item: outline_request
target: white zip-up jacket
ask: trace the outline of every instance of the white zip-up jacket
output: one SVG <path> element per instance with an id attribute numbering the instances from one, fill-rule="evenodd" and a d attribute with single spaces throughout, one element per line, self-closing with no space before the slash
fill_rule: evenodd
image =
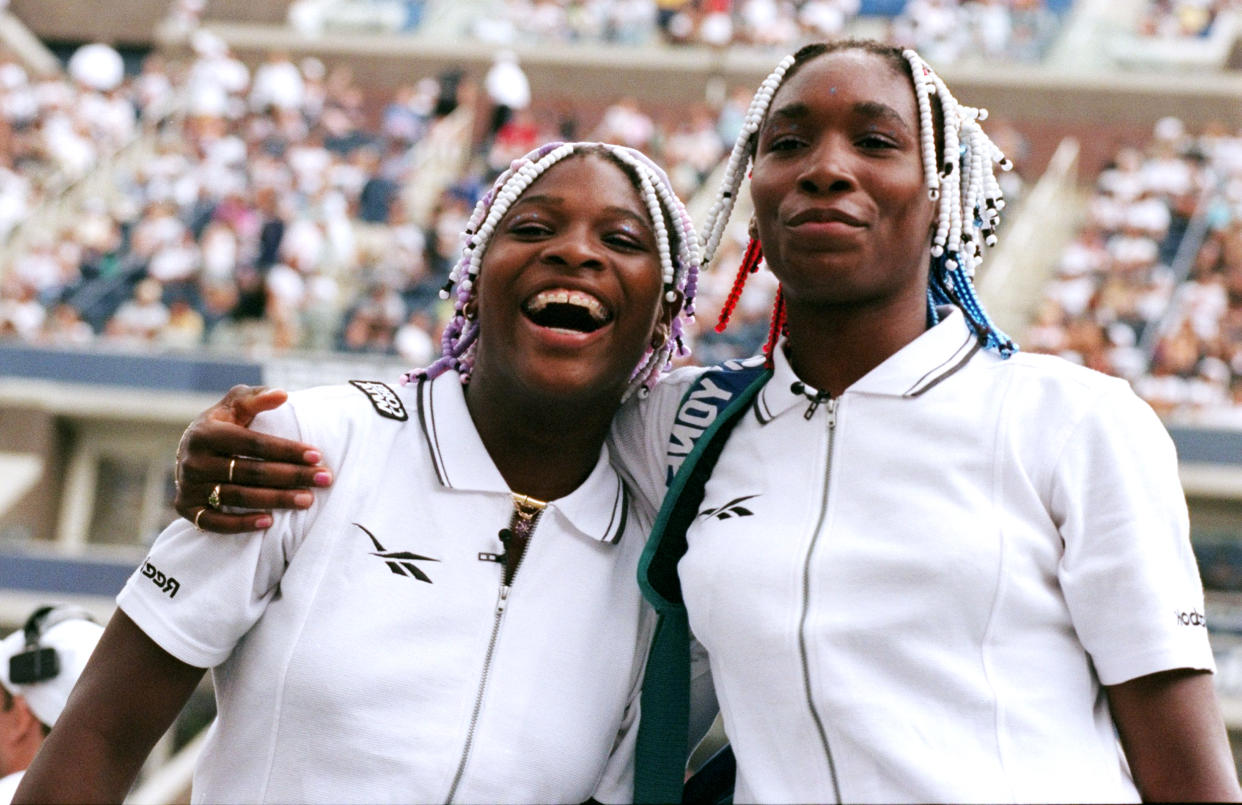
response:
<path id="1" fill-rule="evenodd" d="M 778 349 L 774 374 L 730 437 L 705 491 L 679 570 L 691 628 L 708 652 L 720 709 L 739 764 L 736 802 L 1137 801 L 1100 687 L 1173 668 L 1212 669 L 1202 598 L 1172 442 L 1152 411 L 1121 381 L 1049 356 L 1018 354 L 1007 360 L 979 348 L 958 310 L 943 309 L 944 319 L 833 399 L 816 402 Z M 645 406 L 625 409 L 615 449 L 642 491 L 655 501 L 663 494 L 668 434 L 695 369 L 662 381 Z"/>
<path id="2" fill-rule="evenodd" d="M 288 404 L 258 418 L 256 428 L 318 445 L 337 480 L 308 510 L 278 513 L 268 531 L 234 537 L 203 533 L 181 520 L 164 531 L 118 598 L 121 607 L 154 641 L 183 662 L 212 668 L 219 714 L 195 775 L 192 795 L 197 802 L 534 802 L 629 801 L 636 700 L 652 620 L 633 576 L 651 518 L 629 505 L 625 488 L 602 451 L 598 465 L 581 487 L 542 511 L 510 587 L 502 583 L 500 530 L 511 525 L 514 501 L 471 424 L 458 376 L 450 373 L 434 381 L 396 390 L 380 384 L 343 385 L 293 393 Z"/>

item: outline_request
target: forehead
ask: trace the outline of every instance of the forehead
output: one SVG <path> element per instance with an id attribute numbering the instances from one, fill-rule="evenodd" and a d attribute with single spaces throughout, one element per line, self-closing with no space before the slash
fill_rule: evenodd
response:
<path id="1" fill-rule="evenodd" d="M 581 155 L 572 155 L 551 166 L 533 182 L 514 204 L 515 208 L 525 203 L 543 202 L 563 206 L 609 207 L 626 209 L 647 218 L 647 209 L 631 176 L 612 160 L 601 155 L 589 153 Z"/>
<path id="2" fill-rule="evenodd" d="M 897 71 L 890 61 L 876 54 L 861 50 L 843 50 L 820 55 L 798 66 L 793 74 L 782 83 L 771 104 L 771 110 L 778 110 L 791 104 L 813 105 L 846 101 L 853 103 L 879 104 L 895 110 L 912 126 L 917 120 L 916 101 L 912 82 L 906 74 Z"/>

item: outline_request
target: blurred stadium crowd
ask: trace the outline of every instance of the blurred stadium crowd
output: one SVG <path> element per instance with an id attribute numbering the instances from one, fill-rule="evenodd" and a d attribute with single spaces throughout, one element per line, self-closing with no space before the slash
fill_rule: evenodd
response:
<path id="1" fill-rule="evenodd" d="M 724 92 L 719 102 L 669 114 L 623 97 L 597 111 L 539 104 L 507 44 L 587 41 L 671 47 L 744 45 L 786 51 L 802 42 L 839 35 L 859 12 L 859 0 L 500 0 L 494 14 L 472 24 L 471 36 L 498 46 L 496 63 L 478 88 L 456 71 L 422 77 L 379 98 L 359 85 L 348 68 L 274 52 L 252 71 L 206 28 L 193 31 L 191 57 L 174 64 L 152 54 L 129 72 L 101 45 L 75 53 L 65 77 L 33 79 L 13 60 L 0 61 L 0 239 L 92 172 L 107 171 L 107 192 L 83 195 L 61 227 L 12 240 L 0 279 L 0 337 L 46 345 L 219 350 L 263 355 L 303 349 L 396 354 L 413 366 L 431 360 L 446 312 L 437 296 L 458 248 L 458 235 L 478 195 L 511 160 L 544 140 L 593 138 L 620 142 L 645 150 L 667 168 L 683 198 L 691 199 L 710 179 L 739 130 L 751 86 Z M 1082 178 L 1093 188 L 1081 229 L 1061 256 L 1029 331 L 1016 334 L 1025 348 L 1056 353 L 1128 379 L 1163 414 L 1198 412 L 1212 420 L 1242 425 L 1242 135 L 1221 125 L 1190 132 L 1177 118 L 1165 118 L 1144 144 L 1120 149 L 1099 176 Z M 1071 3 L 1048 0 L 909 0 L 883 24 L 891 41 L 917 46 L 933 64 L 968 58 L 1036 60 L 1046 51 Z M 754 350 L 766 330 L 770 294 L 750 290 L 726 334 L 713 333 L 714 311 L 728 292 L 732 268 L 704 277 L 695 360 L 713 361 Z M 1153 37 L 1201 37 L 1237 0 L 1151 0 L 1136 33 Z M 471 123 L 468 166 L 427 201 L 412 196 L 424 151 L 459 129 L 461 110 L 486 110 Z M 1017 130 L 993 120 L 993 135 L 1019 164 L 1006 193 L 1021 195 L 1024 140 Z M 321 23 L 323 8 L 304 0 L 290 6 L 290 23 L 308 28 Z M 193 30 L 202 0 L 180 0 L 179 23 Z M 736 266 L 745 236 L 743 220 L 720 264 Z M 403 3 L 402 27 L 417 26 L 423 6 Z"/>

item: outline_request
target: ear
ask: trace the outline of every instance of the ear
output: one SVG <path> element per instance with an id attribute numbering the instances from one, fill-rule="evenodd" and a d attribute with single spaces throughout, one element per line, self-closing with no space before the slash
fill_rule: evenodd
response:
<path id="1" fill-rule="evenodd" d="M 752 215 L 748 224 L 748 235 L 751 241 L 758 241 L 759 237 L 757 226 L 757 221 L 754 215 Z"/>
<path id="2" fill-rule="evenodd" d="M 684 297 L 681 292 L 677 292 L 675 301 L 670 302 L 662 298 L 660 314 L 651 334 L 651 346 L 655 349 L 659 349 L 670 337 L 672 329 L 672 323 L 679 314 L 684 303 Z"/>

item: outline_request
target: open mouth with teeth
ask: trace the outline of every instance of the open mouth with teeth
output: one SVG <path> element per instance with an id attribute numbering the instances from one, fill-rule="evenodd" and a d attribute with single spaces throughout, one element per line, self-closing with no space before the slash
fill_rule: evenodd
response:
<path id="1" fill-rule="evenodd" d="M 532 322 L 541 327 L 552 329 L 586 333 L 594 332 L 609 323 L 612 318 L 611 312 L 595 297 L 580 291 L 561 289 L 550 289 L 534 295 L 523 305 L 523 311 Z"/>

